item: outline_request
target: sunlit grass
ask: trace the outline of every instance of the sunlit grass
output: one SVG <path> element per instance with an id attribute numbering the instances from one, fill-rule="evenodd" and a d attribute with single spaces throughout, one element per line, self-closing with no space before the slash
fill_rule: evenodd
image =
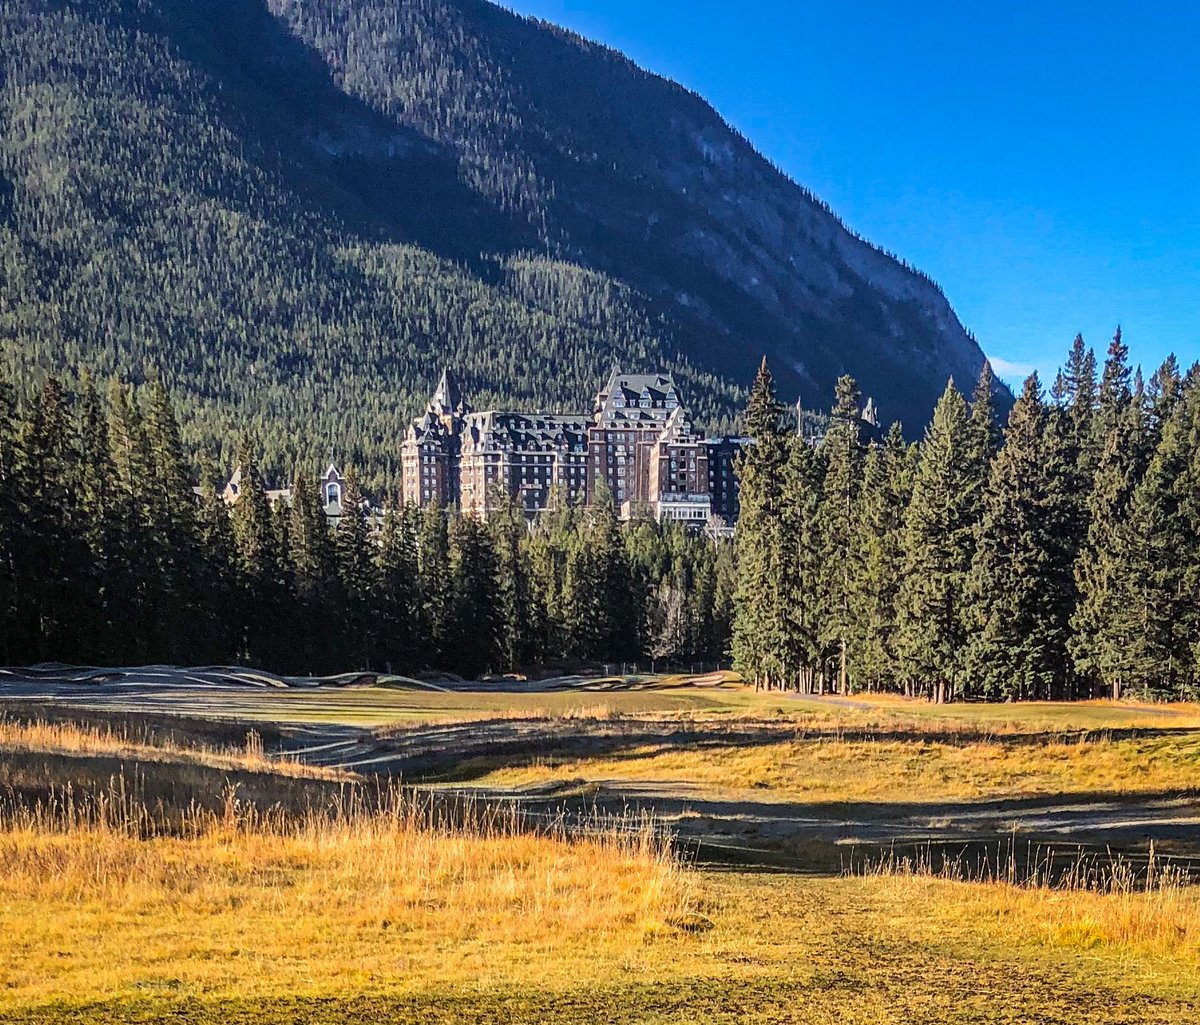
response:
<path id="1" fill-rule="evenodd" d="M 231 792 L 218 812 L 193 808 L 180 819 L 146 807 L 124 785 L 91 796 L 65 791 L 33 806 L 9 800 L 0 812 L 0 926 L 8 954 L 0 965 L 0 1005 L 46 1000 L 110 998 L 156 985 L 209 994 L 343 991 L 375 981 L 393 987 L 426 980 L 436 964 L 457 974 L 472 956 L 504 966 L 551 948 L 579 956 L 619 957 L 683 920 L 688 910 L 685 878 L 654 831 L 645 824 L 604 825 L 577 839 L 554 827 L 531 832 L 507 814 L 471 809 L 449 817 L 395 788 L 373 796 L 356 787 L 331 804 L 299 815 L 242 806 Z"/>
<path id="2" fill-rule="evenodd" d="M 142 762 L 179 762 L 228 771 L 263 772 L 293 778 L 344 780 L 352 778 L 350 774 L 334 769 L 308 765 L 296 759 L 266 752 L 260 735 L 252 729 L 248 731 L 242 747 L 220 747 L 169 742 L 134 730 L 103 725 L 82 725 L 69 722 L 24 721 L 6 718 L 0 713 L 0 754 L 32 754 L 86 756 L 105 756 Z"/>

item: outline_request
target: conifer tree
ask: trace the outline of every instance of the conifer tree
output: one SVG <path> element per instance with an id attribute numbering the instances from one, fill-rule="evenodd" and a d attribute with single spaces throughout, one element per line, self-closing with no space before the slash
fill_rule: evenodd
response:
<path id="1" fill-rule="evenodd" d="M 160 536 L 155 529 L 150 491 L 153 467 L 141 411 L 129 386 L 114 378 L 110 383 L 108 397 L 109 435 L 121 520 L 122 550 L 112 556 L 115 563 L 124 568 L 121 606 L 130 643 L 128 658 L 131 663 L 141 663 L 164 660 L 167 656 L 161 649 L 162 632 L 157 616 L 160 583 L 156 575 L 161 555 L 157 547 Z"/>
<path id="2" fill-rule="evenodd" d="M 1066 648 L 1074 599 L 1073 565 L 1075 556 L 1071 486 L 1074 461 L 1065 449 L 1070 437 L 1044 403 L 1036 373 L 1030 376 L 1010 415 L 1002 447 L 991 468 L 970 582 L 972 640 L 969 655 L 969 681 L 986 697 L 1023 700 L 1057 698 L 1065 693 L 1068 665 Z"/>
<path id="3" fill-rule="evenodd" d="M 78 495 L 88 562 L 83 569 L 88 579 L 81 622 L 84 651 L 92 653 L 90 661 L 121 662 L 132 653 L 132 641 L 125 632 L 131 611 L 128 602 L 131 584 L 128 578 L 128 554 L 119 499 L 116 468 L 112 459 L 107 420 L 101 401 L 90 375 L 83 374 L 77 401 L 79 451 Z"/>
<path id="4" fill-rule="evenodd" d="M 787 670 L 780 656 L 787 649 L 787 611 L 784 579 L 786 554 L 782 528 L 784 471 L 787 461 L 787 448 L 782 426 L 782 409 L 776 398 L 772 377 L 765 357 L 752 387 L 743 424 L 751 443 L 741 452 L 738 465 L 741 511 L 736 539 L 739 580 L 736 596 L 732 648 L 735 667 L 758 686 L 783 685 Z"/>
<path id="5" fill-rule="evenodd" d="M 969 412 L 971 434 L 975 450 L 974 458 L 985 474 L 999 446 L 1001 433 L 995 406 L 996 382 L 990 362 L 985 360 L 974 390 Z"/>
<path id="6" fill-rule="evenodd" d="M 965 586 L 974 550 L 976 518 L 982 481 L 977 442 L 968 422 L 966 403 L 950 381 L 936 407 L 922 445 L 904 530 L 904 574 L 897 601 L 898 621 L 898 646 L 905 676 L 925 688 L 939 702 L 953 697 L 963 668 L 966 638 Z"/>
<path id="7" fill-rule="evenodd" d="M 80 599 L 87 589 L 87 583 L 79 571 L 88 564 L 77 484 L 79 477 L 77 438 L 70 397 L 57 377 L 48 377 L 20 441 L 23 468 L 20 491 L 24 526 L 18 573 L 31 649 L 38 660 L 80 661 Z"/>
<path id="8" fill-rule="evenodd" d="M 386 509 L 377 554 L 379 590 L 379 664 L 392 672 L 411 672 L 418 663 L 419 633 L 419 606 L 417 532 L 418 520 L 415 507 L 392 504 Z"/>
<path id="9" fill-rule="evenodd" d="M 1162 428 L 1161 440 L 1132 496 L 1126 521 L 1118 526 L 1112 586 L 1116 599 L 1108 632 L 1111 636 L 1109 672 L 1122 686 L 1153 698 L 1174 699 L 1194 696 L 1196 639 L 1200 623 L 1200 534 L 1200 473 L 1200 394 L 1200 382 L 1190 377 Z"/>
<path id="10" fill-rule="evenodd" d="M 341 505 L 341 513 L 334 536 L 335 557 L 340 588 L 343 644 L 346 655 L 356 669 L 369 669 L 375 645 L 373 614 L 378 589 L 368 521 L 369 512 L 358 484 L 356 471 L 352 466 L 346 474 Z"/>
<path id="11" fill-rule="evenodd" d="M 450 522 L 448 536 L 451 572 L 454 584 L 451 600 L 449 631 L 450 649 L 454 654 L 458 670 L 473 679 L 494 666 L 497 660 L 500 621 L 499 590 L 496 557 L 487 528 L 473 517 L 455 516 Z"/>
<path id="12" fill-rule="evenodd" d="M 820 638 L 835 660 L 838 689 L 843 695 L 849 691 L 849 647 L 855 626 L 851 605 L 851 597 L 859 570 L 855 541 L 862 473 L 863 447 L 860 440 L 859 409 L 860 394 L 854 378 L 842 375 L 837 382 L 836 399 L 827 433 L 821 448 L 825 469 L 819 514 L 819 527 L 822 574 L 822 610 Z"/>
<path id="13" fill-rule="evenodd" d="M 882 446 L 873 446 L 867 454 L 855 536 L 857 574 L 851 594 L 850 607 L 855 628 L 852 649 L 852 665 L 856 679 L 868 690 L 891 690 L 901 684 L 897 646 L 897 600 L 903 569 L 903 545 L 905 517 L 912 490 L 912 461 L 899 423 L 892 425 Z"/>
<path id="14" fill-rule="evenodd" d="M 538 659 L 540 648 L 538 640 L 543 634 L 542 611 L 536 599 L 536 586 L 531 565 L 530 534 L 529 525 L 523 512 L 508 495 L 488 522 L 497 561 L 499 624 L 499 656 L 501 664 L 509 671 Z"/>
<path id="15" fill-rule="evenodd" d="M 245 657 L 259 665 L 268 665 L 277 650 L 276 628 L 283 604 L 280 583 L 282 574 L 281 559 L 275 525 L 251 441 L 244 436 L 239 445 L 237 484 L 238 490 L 232 513 L 233 534 L 236 548 L 240 596 L 239 609 L 243 630 L 241 647 Z"/>
<path id="16" fill-rule="evenodd" d="M 294 597 L 296 605 L 292 621 L 297 625 L 296 654 L 303 671 L 312 673 L 325 664 L 331 649 L 341 642 L 329 625 L 338 622 L 340 586 L 328 522 L 312 477 L 302 470 L 297 470 L 293 480 L 291 505 L 289 510 L 288 551 Z"/>
<path id="17" fill-rule="evenodd" d="M 201 661 L 207 663 L 233 662 L 241 655 L 244 637 L 242 592 L 240 586 L 239 561 L 229 510 L 215 487 L 216 474 L 210 459 L 203 458 L 200 467 L 200 492 L 196 515 L 198 546 L 201 553 L 199 588 L 202 598 L 197 620 L 193 625 L 193 633 L 200 639 Z"/>
<path id="18" fill-rule="evenodd" d="M 798 689 L 808 693 L 825 688 L 826 680 L 822 641 L 825 593 L 822 568 L 822 538 L 820 515 L 825 473 L 825 461 L 804 438 L 797 437 L 788 444 L 781 497 L 782 515 L 779 536 L 773 541 L 779 545 L 779 597 L 782 677 L 795 682 Z"/>
<path id="19" fill-rule="evenodd" d="M 196 544 L 197 531 L 196 512 L 187 458 L 184 453 L 176 417 L 170 398 L 160 379 L 156 378 L 149 384 L 144 423 L 148 478 L 144 487 L 148 509 L 148 535 L 155 560 L 153 593 L 156 606 L 158 649 L 164 659 L 187 664 L 195 660 L 196 654 L 191 645 L 191 625 L 200 599 L 194 590 L 201 556 Z"/>
<path id="20" fill-rule="evenodd" d="M 434 504 L 422 510 L 418 543 L 421 636 L 424 642 L 420 656 L 422 664 L 428 667 L 438 666 L 449 651 L 448 647 L 453 584 L 450 565 L 447 514 L 441 506 Z"/>
<path id="21" fill-rule="evenodd" d="M 1069 353 L 1063 376 L 1064 392 L 1062 402 L 1069 411 L 1069 443 L 1078 454 L 1077 465 L 1080 479 L 1089 483 L 1094 474 L 1099 452 L 1096 436 L 1095 420 L 1099 401 L 1095 352 L 1086 346 L 1082 335 L 1077 334 Z"/>
<path id="22" fill-rule="evenodd" d="M 19 423 L 14 390 L 8 379 L 0 371 L 0 658 L 7 664 L 15 664 L 24 653 L 17 636 L 19 595 L 18 554 L 23 544 L 23 523 L 18 497 L 21 484 L 20 478 Z"/>
<path id="23" fill-rule="evenodd" d="M 1078 600 L 1072 619 L 1072 633 L 1068 645 L 1076 671 L 1088 683 L 1101 686 L 1115 697 L 1119 697 L 1123 679 L 1128 677 L 1126 629 L 1120 625 L 1123 599 L 1118 590 L 1119 581 L 1128 577 L 1123 562 L 1129 553 L 1124 527 L 1133 493 L 1143 471 L 1144 415 L 1141 404 L 1133 401 L 1126 350 L 1119 328 L 1108 351 L 1100 388 L 1091 441 L 1096 453 L 1092 485 L 1087 498 L 1087 525 L 1085 541 L 1076 560 L 1075 574 Z"/>

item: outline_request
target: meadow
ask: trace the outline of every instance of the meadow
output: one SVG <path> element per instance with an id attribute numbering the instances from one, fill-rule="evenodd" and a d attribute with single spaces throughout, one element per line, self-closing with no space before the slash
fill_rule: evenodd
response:
<path id="1" fill-rule="evenodd" d="M 382 716 L 378 710 L 411 697 L 361 692 L 320 698 L 373 709 L 390 724 L 353 735 L 373 758 L 421 730 L 547 729 L 549 740 L 473 758 L 472 782 L 407 788 L 314 757 L 329 742 L 308 717 L 288 725 L 263 716 L 216 720 L 12 705 L 0 728 L 0 1020 L 18 1022 L 501 1022 L 1194 1022 L 1200 1005 L 1200 889 L 1164 858 L 1150 865 L 1136 845 L 1096 876 L 1069 878 L 977 873 L 977 866 L 892 853 L 842 870 L 715 865 L 668 845 L 665 835 L 699 816 L 664 799 L 553 819 L 527 817 L 521 800 L 494 801 L 495 794 L 539 793 L 552 777 L 608 785 L 744 796 L 760 815 L 775 804 L 989 799 L 1034 794 L 1086 802 L 1098 784 L 1136 800 L 1168 790 L 1194 806 L 1200 716 L 1191 709 L 1116 705 L 938 709 L 899 702 L 794 702 L 778 694 L 673 687 L 545 700 L 545 694 L 426 696 L 421 716 Z M 651 728 L 667 739 L 642 744 Z M 596 748 L 569 739 L 593 734 Z"/>

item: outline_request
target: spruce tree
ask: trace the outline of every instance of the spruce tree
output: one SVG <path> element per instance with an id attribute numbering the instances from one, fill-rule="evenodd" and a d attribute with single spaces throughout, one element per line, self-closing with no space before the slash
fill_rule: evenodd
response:
<path id="1" fill-rule="evenodd" d="M 420 618 L 419 611 L 417 520 L 415 507 L 392 504 L 386 509 L 377 554 L 379 593 L 379 664 L 392 672 L 410 673 L 418 663 Z"/>
<path id="2" fill-rule="evenodd" d="M 253 444 L 244 436 L 239 445 L 238 468 L 238 493 L 233 507 L 232 522 L 237 558 L 240 593 L 239 609 L 243 631 L 241 647 L 243 655 L 253 663 L 268 668 L 277 652 L 276 625 L 283 612 L 283 596 L 281 592 L 282 562 L 274 520 L 259 470 Z"/>
<path id="3" fill-rule="evenodd" d="M 732 647 L 735 668 L 758 686 L 784 685 L 788 670 L 782 657 L 787 647 L 787 608 L 784 581 L 786 553 L 783 532 L 783 486 L 788 453 L 782 424 L 783 410 L 776 398 L 772 376 L 764 357 L 752 388 L 743 424 L 749 441 L 738 460 L 741 512 L 736 539 L 739 581 L 736 595 Z"/>
<path id="4" fill-rule="evenodd" d="M 112 459 L 107 419 L 99 396 L 90 375 L 83 374 L 77 404 L 79 451 L 78 489 L 84 542 L 87 549 L 87 605 L 81 625 L 84 646 L 90 661 L 124 663 L 135 655 L 132 639 L 126 632 L 131 611 L 127 604 L 131 587 L 128 562 L 129 548 L 123 530 L 124 523 L 115 464 Z"/>
<path id="5" fill-rule="evenodd" d="M 468 678 L 476 678 L 485 671 L 494 668 L 499 652 L 500 607 L 496 557 L 487 528 L 474 517 L 456 516 L 450 521 L 448 537 L 453 589 L 450 599 L 449 644 L 454 669 Z"/>
<path id="6" fill-rule="evenodd" d="M 820 511 L 824 487 L 825 463 L 805 438 L 795 437 L 788 446 L 781 498 L 782 512 L 779 536 L 772 540 L 779 545 L 779 583 L 780 625 L 779 629 L 781 664 L 784 677 L 795 682 L 797 689 L 807 693 L 824 689 L 826 682 L 825 667 L 823 663 L 822 629 L 825 596 Z"/>
<path id="7" fill-rule="evenodd" d="M 851 652 L 852 666 L 856 679 L 868 690 L 893 690 L 901 684 L 897 646 L 897 601 L 903 570 L 903 545 L 905 516 L 912 490 L 912 466 L 910 454 L 900 424 L 892 424 L 882 446 L 873 446 L 867 455 L 855 534 L 855 562 L 858 569 L 851 593 L 850 607 L 855 627 Z"/>
<path id="8" fill-rule="evenodd" d="M 837 381 L 836 400 L 821 451 L 825 467 L 821 501 L 818 513 L 822 572 L 822 610 L 820 638 L 824 647 L 833 653 L 839 691 L 844 694 L 849 692 L 849 648 L 856 623 L 851 606 L 851 597 L 860 568 L 857 563 L 858 552 L 854 543 L 858 521 L 864 450 L 860 439 L 859 410 L 860 393 L 854 378 L 843 376 Z"/>
<path id="9" fill-rule="evenodd" d="M 898 622 L 897 645 L 906 678 L 921 686 L 937 701 L 953 698 L 964 664 L 966 633 L 965 588 L 973 554 L 982 480 L 977 440 L 969 425 L 966 403 L 950 381 L 936 407 L 922 445 L 904 530 L 904 574 L 897 601 Z"/>
<path id="10" fill-rule="evenodd" d="M 199 661 L 206 663 L 232 663 L 241 656 L 244 636 L 242 593 L 240 585 L 239 561 L 229 510 L 216 488 L 216 472 L 211 460 L 203 458 L 200 467 L 200 495 L 196 513 L 198 545 L 202 555 L 198 588 L 202 598 L 193 633 L 199 640 L 198 646 L 203 653 Z"/>
<path id="11" fill-rule="evenodd" d="M 510 496 L 505 495 L 496 513 L 489 518 L 488 525 L 497 559 L 499 618 L 499 657 L 504 668 L 510 671 L 537 660 L 541 650 L 539 639 L 543 634 L 542 611 L 536 599 L 536 585 L 533 571 L 529 524 L 523 512 Z"/>
<path id="12" fill-rule="evenodd" d="M 1128 577 L 1123 563 L 1128 553 L 1125 525 L 1131 498 L 1143 471 L 1144 413 L 1141 404 L 1133 402 L 1126 348 L 1118 330 L 1109 349 L 1100 386 L 1091 442 L 1095 452 L 1095 467 L 1086 503 L 1086 537 L 1076 561 L 1075 574 L 1078 599 L 1068 646 L 1078 675 L 1091 687 L 1099 687 L 1119 698 L 1123 679 L 1128 676 L 1126 631 L 1120 625 L 1122 598 L 1118 590 L 1119 581 Z"/>
<path id="13" fill-rule="evenodd" d="M 420 634 L 424 641 L 420 655 L 420 664 L 428 668 L 444 665 L 443 658 L 448 654 L 453 583 L 449 557 L 448 526 L 446 511 L 440 506 L 433 503 L 421 512 L 418 546 L 420 605 Z"/>
<path id="14" fill-rule="evenodd" d="M 352 466 L 346 473 L 341 505 L 341 513 L 334 536 L 335 557 L 340 588 L 343 656 L 347 661 L 346 669 L 366 669 L 371 667 L 371 657 L 375 647 L 374 612 L 378 589 L 368 518 L 370 513 L 358 484 L 356 471 Z"/>
<path id="15" fill-rule="evenodd" d="M 25 631 L 37 660 L 85 660 L 80 633 L 81 620 L 94 599 L 88 595 L 89 581 L 85 578 L 88 558 L 78 484 L 79 478 L 78 441 L 70 396 L 57 377 L 48 377 L 20 440 L 22 463 L 20 495 L 24 535 L 18 559 L 18 576 Z"/>
<path id="16" fill-rule="evenodd" d="M 331 653 L 338 649 L 343 640 L 334 627 L 342 610 L 339 604 L 340 585 L 329 526 L 316 484 L 308 473 L 298 469 L 293 479 L 291 504 L 289 509 L 288 552 L 295 604 L 292 622 L 297 625 L 296 656 L 304 672 L 314 673 L 328 666 Z"/>
<path id="17" fill-rule="evenodd" d="M 1044 402 L 1036 374 L 1030 376 L 1010 415 L 1002 447 L 991 468 L 970 582 L 972 640 L 969 653 L 969 683 L 985 697 L 1023 700 L 1064 696 L 1069 665 L 1066 650 L 1074 597 L 1073 567 L 1075 554 L 1071 487 L 1074 459 L 1067 451 L 1069 432 Z"/>
<path id="18" fill-rule="evenodd" d="M 155 557 L 154 588 L 159 653 L 165 660 L 185 664 L 193 662 L 198 654 L 191 643 L 191 627 L 200 598 L 194 591 L 201 557 L 197 544 L 196 506 L 187 458 L 184 453 L 176 417 L 170 398 L 161 380 L 155 378 L 148 387 L 144 424 L 148 477 L 144 491 L 147 497 L 149 546 Z"/>
<path id="19" fill-rule="evenodd" d="M 1122 688 L 1134 690 L 1146 697 L 1175 700 L 1194 696 L 1196 639 L 1200 630 L 1200 519 L 1200 393 L 1200 383 L 1192 375 L 1163 426 L 1161 440 L 1129 502 L 1128 518 L 1118 526 L 1112 587 L 1115 598 L 1108 634 L 1110 662 L 1104 666 Z"/>
<path id="20" fill-rule="evenodd" d="M 22 514 L 18 498 L 22 482 L 19 476 L 21 465 L 19 442 L 20 429 L 14 389 L 0 370 L 0 658 L 7 664 L 15 664 L 25 653 L 17 638 L 19 592 L 18 555 L 24 543 Z"/>

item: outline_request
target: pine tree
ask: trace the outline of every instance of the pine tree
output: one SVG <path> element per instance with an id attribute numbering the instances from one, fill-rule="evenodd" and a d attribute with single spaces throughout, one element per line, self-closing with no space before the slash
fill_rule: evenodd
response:
<path id="1" fill-rule="evenodd" d="M 976 518 L 982 484 L 978 445 L 968 422 L 966 403 L 950 381 L 936 407 L 923 443 L 904 529 L 904 574 L 898 598 L 898 646 L 906 679 L 927 687 L 937 701 L 952 699 L 964 665 L 966 634 L 965 586 L 974 550 Z"/>
<path id="2" fill-rule="evenodd" d="M 1112 642 L 1108 671 L 1122 686 L 1153 698 L 1176 699 L 1195 696 L 1196 641 L 1200 625 L 1200 511 L 1200 383 L 1194 377 L 1189 380 L 1163 426 L 1161 440 L 1129 502 L 1128 518 L 1118 526 L 1112 589 L 1116 599 L 1108 629 Z"/>
<path id="3" fill-rule="evenodd" d="M 288 556 L 296 607 L 291 621 L 297 625 L 295 648 L 297 659 L 305 672 L 312 673 L 328 666 L 331 653 L 338 650 L 343 640 L 331 626 L 338 622 L 340 585 L 329 526 L 315 483 L 309 474 L 299 469 L 293 478 L 291 503 L 289 511 Z"/>
<path id="4" fill-rule="evenodd" d="M 236 661 L 242 655 L 244 635 L 242 592 L 240 586 L 239 561 L 229 509 L 215 488 L 216 473 L 210 460 L 202 458 L 200 470 L 200 495 L 196 513 L 198 546 L 202 554 L 198 589 L 202 597 L 200 609 L 192 630 L 202 654 L 200 661 L 206 663 L 224 663 Z"/>
<path id="5" fill-rule="evenodd" d="M 972 615 L 969 677 L 977 692 L 994 699 L 1046 699 L 1065 695 L 1069 664 L 1066 648 L 1074 599 L 1073 567 L 1076 551 L 1070 526 L 1073 521 L 1071 484 L 1074 460 L 1066 451 L 1070 433 L 1044 402 L 1036 373 L 1029 378 L 1010 415 L 1002 449 L 992 464 L 969 588 Z"/>
<path id="6" fill-rule="evenodd" d="M 776 398 L 772 377 L 765 357 L 752 387 L 744 421 L 750 443 L 738 458 L 741 512 L 736 538 L 739 581 L 736 595 L 732 647 L 735 668 L 758 686 L 783 685 L 789 671 L 781 656 L 787 648 L 787 610 L 784 583 L 786 554 L 782 528 L 784 471 L 787 461 L 787 449 L 782 426 L 782 409 Z"/>
<path id="7" fill-rule="evenodd" d="M 232 514 L 233 533 L 237 555 L 238 577 L 240 588 L 240 610 L 243 627 L 242 652 L 254 664 L 268 666 L 277 652 L 276 623 L 283 612 L 281 587 L 282 567 L 275 525 L 251 441 L 244 437 L 239 444 L 238 471 L 238 492 Z"/>
<path id="8" fill-rule="evenodd" d="M 420 634 L 424 641 L 420 662 L 427 667 L 439 666 L 449 653 L 450 620 L 453 589 L 452 571 L 450 566 L 447 515 L 441 506 L 434 504 L 422 510 L 418 543 L 418 552 L 420 595 Z"/>
<path id="9" fill-rule="evenodd" d="M 378 587 L 368 521 L 369 512 L 358 484 L 356 472 L 352 466 L 346 474 L 341 505 L 341 513 L 334 537 L 335 558 L 340 586 L 343 650 L 350 666 L 357 669 L 370 669 L 372 654 L 375 648 L 374 611 Z"/>
<path id="10" fill-rule="evenodd" d="M 903 569 L 903 544 L 905 516 L 912 490 L 912 461 L 900 424 L 893 424 L 882 446 L 873 446 L 867 455 L 855 539 L 855 563 L 860 568 L 851 593 L 850 608 L 855 629 L 851 651 L 854 675 L 867 690 L 892 690 L 901 684 L 897 646 L 897 600 Z"/>
<path id="11" fill-rule="evenodd" d="M 129 577 L 128 544 L 123 532 L 123 518 L 115 464 L 112 459 L 107 419 L 99 396 L 89 374 L 82 377 L 77 403 L 79 454 L 78 493 L 88 562 L 84 570 L 88 578 L 85 600 L 87 604 L 81 624 L 84 649 L 92 661 L 122 663 L 135 654 L 132 638 L 125 633 L 130 612 L 127 603 L 131 588 Z"/>
<path id="12" fill-rule="evenodd" d="M 500 607 L 496 556 L 487 527 L 472 517 L 454 516 L 449 525 L 450 566 L 454 584 L 451 600 L 449 630 L 450 650 L 453 654 L 454 669 L 473 679 L 495 666 L 499 651 Z"/>
<path id="13" fill-rule="evenodd" d="M 783 481 L 782 516 L 778 538 L 779 558 L 780 653 L 784 676 L 795 681 L 797 688 L 803 692 L 824 691 L 826 680 L 821 636 L 825 594 L 822 584 L 822 538 L 819 515 L 824 487 L 825 462 L 804 438 L 797 437 L 789 444 Z"/>
<path id="14" fill-rule="evenodd" d="M 849 647 L 855 627 L 851 597 L 860 568 L 856 561 L 857 551 L 854 545 L 863 468 L 863 447 L 860 440 L 859 413 L 860 394 L 854 378 L 843 376 L 837 382 L 836 401 L 821 451 L 825 466 L 821 501 L 818 513 L 822 571 L 822 611 L 820 638 L 824 647 L 833 652 L 839 691 L 844 694 L 849 692 Z"/>
<path id="15" fill-rule="evenodd" d="M 25 654 L 17 635 L 20 597 L 18 570 L 18 555 L 24 543 L 24 526 L 18 497 L 20 490 L 21 454 L 19 448 L 19 422 L 14 391 L 8 379 L 0 371 L 0 656 L 6 664 L 14 664 Z"/>
<path id="16" fill-rule="evenodd" d="M 1107 354 L 1090 443 L 1095 451 L 1095 468 L 1086 504 L 1086 537 L 1076 562 L 1075 573 L 1078 601 L 1072 620 L 1072 634 L 1068 644 L 1076 672 L 1090 685 L 1101 685 L 1115 697 L 1119 697 L 1123 679 L 1128 676 L 1126 630 L 1118 625 L 1123 611 L 1117 582 L 1127 575 L 1122 563 L 1127 553 L 1127 539 L 1122 536 L 1131 498 L 1143 471 L 1144 419 L 1141 403 L 1134 403 L 1125 348 L 1119 328 Z"/>
<path id="17" fill-rule="evenodd" d="M 418 632 L 420 620 L 419 609 L 417 518 L 415 507 L 402 507 L 393 503 L 385 513 L 377 555 L 379 590 L 379 664 L 393 672 L 410 672 L 418 663 L 420 638 Z"/>

